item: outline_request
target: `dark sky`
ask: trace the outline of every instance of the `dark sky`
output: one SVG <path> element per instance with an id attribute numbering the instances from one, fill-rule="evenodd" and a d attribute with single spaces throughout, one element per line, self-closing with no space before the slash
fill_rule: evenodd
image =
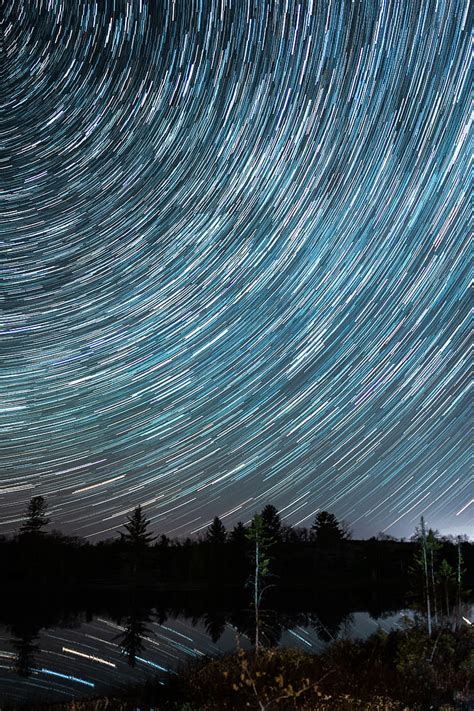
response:
<path id="1" fill-rule="evenodd" d="M 80 0 L 7 0 L 3 5 L 0 119 L 0 534 L 14 531 L 30 496 L 47 496 L 54 526 L 70 533 L 111 536 L 134 506 L 143 504 L 157 531 L 179 536 L 202 530 L 217 513 L 228 526 L 248 519 L 267 502 L 276 505 L 289 523 L 309 524 L 317 511 L 326 508 L 351 524 L 355 535 L 411 535 L 420 515 L 444 533 L 473 533 L 473 480 L 468 464 L 467 340 L 468 336 L 468 199 L 469 37 L 472 21 L 465 1 L 175 0 Z"/>

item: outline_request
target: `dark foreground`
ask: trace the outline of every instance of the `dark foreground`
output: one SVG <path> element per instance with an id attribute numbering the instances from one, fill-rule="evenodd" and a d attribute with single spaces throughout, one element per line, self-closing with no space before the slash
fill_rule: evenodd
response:
<path id="1" fill-rule="evenodd" d="M 474 629 L 468 625 L 456 631 L 442 629 L 435 631 L 430 638 L 422 628 L 386 633 L 378 632 L 364 641 L 342 641 L 334 643 L 323 654 L 315 655 L 292 649 L 263 649 L 258 654 L 241 651 L 218 659 L 208 660 L 186 667 L 163 683 L 151 682 L 144 686 L 130 689 L 120 699 L 106 698 L 72 702 L 68 704 L 29 706 L 32 711 L 50 709 L 76 711 L 113 709 L 119 711 L 217 711 L 251 709 L 262 711 L 296 709 L 307 711 L 322 711 L 328 709 L 347 711 L 352 709 L 398 711 L 424 711 L 430 709 L 457 709 L 467 711 L 474 708 Z"/>

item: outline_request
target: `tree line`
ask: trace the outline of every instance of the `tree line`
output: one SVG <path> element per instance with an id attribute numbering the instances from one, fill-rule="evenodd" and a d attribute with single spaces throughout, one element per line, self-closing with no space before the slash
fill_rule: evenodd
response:
<path id="1" fill-rule="evenodd" d="M 51 523 L 45 498 L 37 496 L 30 500 L 18 533 L 10 540 L 0 539 L 1 567 L 7 582 L 13 581 L 30 590 L 38 581 L 57 589 L 58 582 L 123 585 L 130 590 L 132 603 L 124 621 L 124 632 L 116 639 L 131 665 L 141 651 L 148 617 L 139 604 L 143 590 L 158 583 L 165 590 L 193 588 L 196 584 L 212 593 L 214 601 L 203 615 L 214 636 L 221 634 L 229 614 L 220 609 L 231 589 L 244 591 L 246 603 L 239 603 L 245 611 L 238 625 L 244 625 L 256 651 L 269 642 L 275 643 L 282 628 L 282 617 L 274 614 L 281 600 L 298 599 L 298 592 L 316 590 L 319 601 L 327 594 L 340 595 L 343 589 L 353 601 L 364 589 L 374 595 L 381 586 L 404 593 L 406 602 L 415 609 L 430 636 L 447 626 L 454 629 L 470 621 L 463 617 L 472 579 L 473 546 L 466 538 L 444 539 L 421 519 L 411 541 L 405 542 L 384 535 L 364 541 L 352 541 L 349 528 L 328 511 L 318 511 L 310 529 L 292 528 L 283 524 L 278 509 L 268 504 L 245 525 L 240 521 L 229 531 L 217 515 L 203 534 L 196 539 L 174 540 L 151 532 L 151 522 L 140 505 L 128 514 L 116 538 L 93 544 L 46 529 Z M 26 675 L 35 653 L 38 621 L 26 628 L 18 624 L 15 628 L 19 673 Z M 314 620 L 322 637 L 332 624 L 319 614 Z M 293 614 L 285 612 L 290 621 Z"/>
<path id="2" fill-rule="evenodd" d="M 187 588 L 204 589 L 245 588 L 256 610 L 265 596 L 312 589 L 324 590 L 350 588 L 353 595 L 356 589 L 374 589 L 384 586 L 422 601 L 428 619 L 434 621 L 453 610 L 462 587 L 473 587 L 474 547 L 466 538 L 444 538 L 423 523 L 415 531 L 411 540 L 405 541 L 382 535 L 366 540 L 353 540 L 347 526 L 328 511 L 318 511 L 309 529 L 284 525 L 277 508 L 269 503 L 246 524 L 240 522 L 228 530 L 217 515 L 204 532 L 195 538 L 173 539 L 152 531 L 152 524 L 142 506 L 137 506 L 126 517 L 117 537 L 93 543 L 52 530 L 46 498 L 36 495 L 30 501 L 17 534 L 10 538 L 0 537 L 0 567 L 3 579 L 9 586 L 36 585 L 135 585 L 169 589 Z"/>
<path id="3" fill-rule="evenodd" d="M 223 544 L 227 542 L 244 542 L 247 529 L 252 530 L 257 524 L 261 526 L 273 543 L 282 542 L 312 541 L 326 545 L 334 545 L 352 537 L 346 522 L 339 522 L 333 513 L 322 511 L 317 513 L 310 528 L 295 528 L 283 525 L 276 506 L 269 504 L 253 517 L 249 528 L 239 521 L 232 530 L 228 531 L 220 518 L 216 515 L 204 534 L 204 540 L 212 544 Z M 145 514 L 142 506 L 138 505 L 127 517 L 123 527 L 125 531 L 118 531 L 122 541 L 133 546 L 144 547 L 158 541 L 160 545 L 169 545 L 172 541 L 165 535 L 154 535 L 148 529 L 151 522 Z M 25 520 L 19 530 L 19 536 L 30 539 L 44 534 L 50 520 L 47 514 L 47 502 L 43 496 L 35 496 L 29 501 L 25 515 Z"/>

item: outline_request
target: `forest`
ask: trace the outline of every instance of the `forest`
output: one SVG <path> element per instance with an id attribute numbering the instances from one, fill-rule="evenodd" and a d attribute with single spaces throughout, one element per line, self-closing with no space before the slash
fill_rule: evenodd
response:
<path id="1" fill-rule="evenodd" d="M 93 543 L 75 536 L 65 535 L 55 529 L 48 515 L 46 499 L 40 496 L 31 498 L 22 524 L 14 536 L 0 538 L 0 559 L 4 587 L 15 589 L 25 585 L 115 587 L 134 585 L 146 588 L 169 589 L 244 589 L 255 574 L 255 554 L 260 555 L 259 574 L 273 592 L 321 589 L 372 589 L 380 587 L 406 594 L 418 595 L 424 578 L 429 577 L 433 595 L 446 607 L 446 600 L 462 582 L 465 588 L 473 588 L 474 546 L 466 537 L 443 537 L 431 529 L 426 529 L 423 519 L 410 540 L 398 540 L 384 534 L 365 540 L 352 540 L 348 526 L 326 511 L 317 512 L 311 528 L 285 526 L 276 508 L 269 504 L 246 525 L 240 522 L 228 531 L 217 515 L 203 535 L 194 538 L 172 539 L 152 531 L 150 522 L 143 508 L 138 506 L 127 516 L 122 528 L 114 538 Z"/>
<path id="2" fill-rule="evenodd" d="M 229 531 L 217 515 L 202 536 L 175 540 L 154 531 L 144 509 L 138 505 L 125 519 L 116 537 L 95 543 L 54 530 L 44 497 L 32 497 L 16 534 L 0 538 L 0 558 L 3 584 L 0 623 L 10 632 L 14 674 L 27 680 L 40 673 L 41 632 L 50 629 L 72 629 L 105 616 L 120 629 L 112 641 L 131 668 L 142 663 L 153 625 L 173 624 L 173 620 L 186 619 L 202 626 L 215 644 L 229 628 L 251 646 L 214 659 L 207 659 L 121 692 L 120 698 L 109 696 L 64 705 L 64 709 L 135 709 L 144 704 L 157 709 L 184 709 L 299 708 L 308 711 L 327 709 L 425 709 L 435 698 L 439 708 L 470 709 L 472 669 L 472 621 L 470 617 L 474 545 L 465 537 L 443 537 L 421 519 L 410 540 L 398 540 L 382 534 L 367 540 L 352 540 L 349 527 L 328 511 L 318 511 L 310 528 L 285 526 L 275 506 L 267 505 L 246 524 L 239 522 Z M 339 637 L 352 615 L 363 609 L 376 622 L 402 609 L 410 610 L 406 629 L 379 630 L 363 642 Z M 318 655 L 279 646 L 286 630 L 313 629 L 327 648 Z M 441 706 L 458 698 L 457 706 Z M 39 703 L 34 709 L 50 708 Z"/>

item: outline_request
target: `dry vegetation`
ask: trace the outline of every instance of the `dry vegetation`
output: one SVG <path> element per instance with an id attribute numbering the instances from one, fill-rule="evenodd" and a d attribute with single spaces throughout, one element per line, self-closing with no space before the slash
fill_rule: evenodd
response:
<path id="1" fill-rule="evenodd" d="M 210 660 L 188 667 L 169 679 L 164 686 L 152 683 L 138 689 L 131 689 L 125 699 L 99 699 L 39 708 L 53 708 L 57 711 L 138 711 L 220 711 L 250 709 L 261 711 L 299 709 L 303 711 L 350 710 L 379 711 L 421 711 L 425 709 L 471 709 L 474 698 L 474 631 L 467 627 L 456 632 L 447 629 L 439 630 L 430 638 L 424 630 L 416 629 L 387 633 L 379 632 L 364 641 L 343 641 L 334 643 L 323 655 L 313 655 L 294 649 L 264 649 L 257 655 L 243 651 L 218 659 Z"/>

